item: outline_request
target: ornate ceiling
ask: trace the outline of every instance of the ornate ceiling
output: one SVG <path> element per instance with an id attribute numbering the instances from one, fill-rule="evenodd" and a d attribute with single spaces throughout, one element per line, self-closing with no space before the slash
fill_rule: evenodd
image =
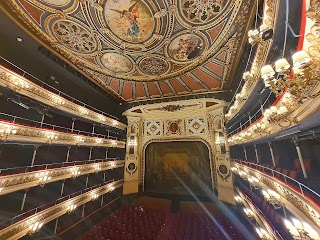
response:
<path id="1" fill-rule="evenodd" d="M 160 97 L 168 97 L 201 93 L 209 93 L 227 89 L 238 62 L 251 16 L 256 11 L 251 11 L 254 1 L 238 0 L 8 0 L 3 3 L 5 11 L 18 23 L 36 39 L 52 50 L 102 88 L 113 95 L 125 101 L 135 101 Z"/>

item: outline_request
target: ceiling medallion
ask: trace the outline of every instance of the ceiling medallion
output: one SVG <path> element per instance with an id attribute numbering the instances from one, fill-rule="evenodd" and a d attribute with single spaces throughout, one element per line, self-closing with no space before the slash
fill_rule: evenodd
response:
<path id="1" fill-rule="evenodd" d="M 124 40 L 130 42 L 139 43 L 145 41 L 152 36 L 155 27 L 155 23 L 154 18 L 151 11 L 147 5 L 143 1 L 121 0 L 109 0 L 106 4 L 104 13 L 108 24 L 111 30 L 120 38 Z"/>
<path id="2" fill-rule="evenodd" d="M 205 46 L 204 47 L 204 42 L 201 37 L 195 34 L 183 34 L 178 36 L 177 36 L 173 39 L 169 45 L 168 50 L 168 55 L 174 60 L 180 62 L 185 62 L 190 61 L 198 57 L 203 51 Z"/>
<path id="3" fill-rule="evenodd" d="M 222 1 L 216 0 L 181 0 L 181 3 L 182 11 L 185 16 L 190 22 L 197 23 L 203 23 L 211 20 L 216 16 L 219 14 L 223 7 Z"/>
<path id="4" fill-rule="evenodd" d="M 126 56 L 119 53 L 113 52 L 107 52 L 102 55 L 100 60 L 103 66 L 109 70 L 116 73 L 126 73 L 131 71 L 133 67 L 133 65 L 129 58 Z"/>
<path id="5" fill-rule="evenodd" d="M 65 47 L 75 52 L 84 54 L 88 54 L 94 52 L 97 48 L 97 41 L 95 37 L 90 31 L 83 26 L 73 21 L 66 20 L 62 19 L 57 21 L 53 23 L 52 31 L 56 39 Z"/>
<path id="6" fill-rule="evenodd" d="M 167 61 L 159 57 L 149 57 L 142 59 L 139 63 L 139 67 L 141 72 L 144 74 L 158 76 L 156 75 L 160 75 L 168 71 L 169 67 L 169 65 Z"/>

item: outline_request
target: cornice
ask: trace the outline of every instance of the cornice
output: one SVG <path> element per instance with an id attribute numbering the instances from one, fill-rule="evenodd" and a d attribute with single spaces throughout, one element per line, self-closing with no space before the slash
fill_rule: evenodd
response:
<path id="1" fill-rule="evenodd" d="M 118 121 L 89 109 L 82 106 L 64 98 L 59 95 L 39 86 L 31 81 L 16 73 L 0 65 L 0 86 L 3 87 L 8 88 L 13 91 L 30 98 L 39 102 L 67 113 L 90 121 L 99 123 L 104 125 L 113 127 L 124 130 L 126 129 L 126 125 Z"/>
<path id="2" fill-rule="evenodd" d="M 79 176 L 84 175 L 95 173 L 121 167 L 125 166 L 124 165 L 124 160 L 111 161 L 105 160 L 106 161 L 94 162 L 88 164 L 74 165 L 64 167 L 49 169 L 43 169 L 43 170 L 20 173 L 4 176 L 0 176 L 0 195 L 4 195 L 13 192 L 38 186 L 42 186 L 49 183 L 64 180 L 70 178 L 75 178 Z"/>

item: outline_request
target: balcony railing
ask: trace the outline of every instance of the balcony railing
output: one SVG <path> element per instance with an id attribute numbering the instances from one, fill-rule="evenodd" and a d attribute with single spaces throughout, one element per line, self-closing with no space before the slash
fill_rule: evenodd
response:
<path id="1" fill-rule="evenodd" d="M 55 131 L 48 129 L 23 125 L 0 120 L 0 140 L 4 141 L 28 143 L 41 143 L 45 144 L 66 145 L 73 145 L 99 147 L 106 147 L 125 148 L 125 142 L 112 139 L 108 139 L 91 136 L 86 136 L 78 134 Z"/>
<path id="2" fill-rule="evenodd" d="M 274 226 L 272 222 L 269 221 L 269 220 L 263 213 L 253 202 L 248 196 L 237 187 L 235 188 L 238 193 L 242 193 L 241 194 L 243 198 L 244 196 L 245 200 L 252 210 L 258 214 L 261 220 L 262 219 L 268 225 L 271 230 L 272 235 L 274 238 L 275 239 L 283 239 L 281 235 Z"/>
<path id="3" fill-rule="evenodd" d="M 320 205 L 319 200 L 320 202 L 320 194 L 315 191 L 304 184 L 282 173 L 267 167 L 262 166 L 254 163 L 249 162 L 236 159 L 233 159 L 234 163 L 240 164 L 245 167 L 247 168 L 251 168 L 252 170 L 256 170 L 273 177 L 274 178 L 276 178 L 298 193 L 309 202 L 311 200 L 319 206 Z"/>
<path id="4" fill-rule="evenodd" d="M 62 92 L 37 78 L 3 58 L 0 56 L 0 86 L 11 89 L 12 90 L 37 101 L 56 108 L 68 113 L 91 121 L 96 122 L 124 130 L 126 129 L 126 125 L 122 123 L 115 117 L 78 100 Z"/>
<path id="5" fill-rule="evenodd" d="M 97 160 L 81 162 L 60 163 L 60 167 L 58 164 L 50 164 L 34 166 L 31 168 L 26 166 L 24 172 L 20 172 L 13 174 L 8 174 L 9 170 L 13 169 L 4 169 L 0 170 L 0 195 L 2 195 L 10 193 L 24 189 L 27 189 L 38 186 L 43 186 L 52 182 L 54 182 L 89 174 L 97 173 L 99 172 L 117 168 L 124 166 L 124 160 L 113 161 L 98 159 Z M 34 171 L 27 171 L 31 169 Z M 6 176 L 2 174 L 7 173 Z M 15 169 L 16 171 L 19 169 Z"/>
<path id="6" fill-rule="evenodd" d="M 114 181 L 109 181 L 83 190 L 64 197 L 60 198 L 53 202 L 51 202 L 16 216 L 10 220 L 0 223 L 0 239 L 18 239 L 28 234 L 32 233 L 33 228 L 32 228 L 35 224 L 40 225 L 45 224 L 69 212 L 75 209 L 68 206 L 73 206 L 78 207 L 90 201 L 94 200 L 100 196 L 113 191 L 115 189 L 123 186 L 123 179 Z"/>

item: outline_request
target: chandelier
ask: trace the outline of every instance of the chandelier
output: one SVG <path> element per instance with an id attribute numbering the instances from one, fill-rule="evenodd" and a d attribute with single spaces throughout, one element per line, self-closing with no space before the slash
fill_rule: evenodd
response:
<path id="1" fill-rule="evenodd" d="M 303 223 L 298 220 L 294 218 L 293 217 L 292 222 L 286 219 L 284 221 L 286 228 L 287 228 L 294 239 L 305 240 L 314 240 L 319 239 L 319 234 L 308 224 L 304 222 Z"/>
<path id="2" fill-rule="evenodd" d="M 254 212 L 249 208 L 244 208 L 244 212 L 249 219 L 253 219 L 254 217 Z"/>
<path id="3" fill-rule="evenodd" d="M 286 59 L 280 59 L 275 62 L 275 71 L 271 65 L 267 65 L 261 68 L 261 77 L 263 78 L 265 86 L 269 88 L 277 97 L 287 91 L 299 102 L 319 96 L 319 93 L 311 94 L 314 88 L 319 81 L 320 75 L 320 64 L 319 59 L 310 56 L 306 51 L 300 51 L 292 55 L 293 63 L 293 70 L 290 70 L 290 65 Z M 275 78 L 275 73 L 278 72 L 278 78 Z"/>

